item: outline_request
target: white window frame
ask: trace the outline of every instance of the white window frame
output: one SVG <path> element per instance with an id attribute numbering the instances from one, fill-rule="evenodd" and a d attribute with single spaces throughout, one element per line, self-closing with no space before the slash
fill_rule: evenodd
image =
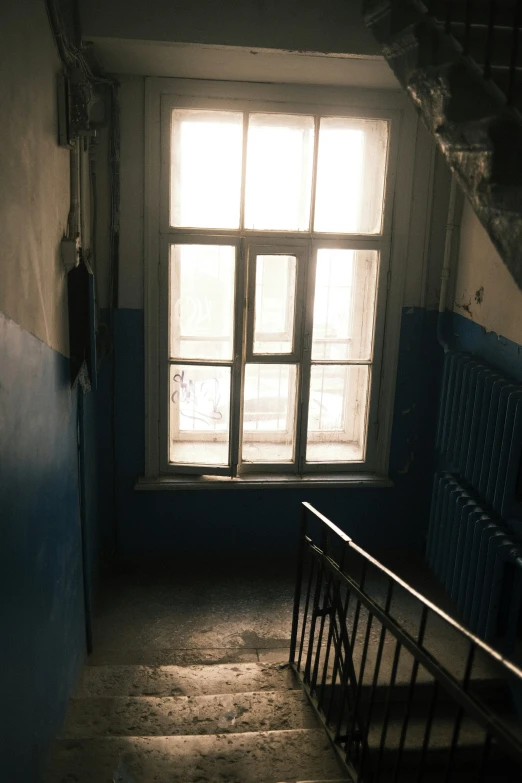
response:
<path id="1" fill-rule="evenodd" d="M 295 248 L 308 255 L 308 274 L 314 274 L 317 248 L 333 246 L 354 249 L 378 249 L 380 257 L 375 323 L 375 333 L 366 456 L 364 463 L 307 466 L 307 475 L 331 473 L 386 475 L 388 468 L 404 280 L 405 274 L 417 127 L 415 117 L 406 108 L 404 96 L 398 92 L 347 88 L 323 88 L 298 85 L 273 85 L 148 78 L 145 92 L 145 248 L 145 402 L 145 479 L 150 481 L 180 474 L 179 468 L 168 464 L 166 406 L 161 399 L 161 390 L 167 388 L 166 342 L 168 329 L 164 292 L 167 288 L 165 274 L 169 244 L 185 242 L 238 243 L 236 290 L 244 290 L 248 245 Z M 240 230 L 209 230 L 204 240 L 201 232 L 170 227 L 168 198 L 170 170 L 168 135 L 161 130 L 170 119 L 172 108 L 195 108 L 243 111 L 266 111 L 388 120 L 390 124 L 388 160 L 382 233 L 378 235 L 341 235 L 295 232 Z M 237 463 L 240 425 L 238 394 L 231 411 L 232 460 Z M 235 345 L 243 342 L 243 298 L 236 295 Z M 248 465 L 242 467 L 242 475 L 267 472 L 284 474 L 285 466 Z M 309 300 L 304 308 L 305 332 L 311 336 L 313 286 L 307 286 Z M 233 363 L 233 386 L 240 384 L 240 362 L 235 356 Z M 198 466 L 181 471 L 187 474 L 205 474 L 205 467 Z M 211 468 L 213 474 L 229 475 L 229 469 Z M 301 426 L 306 428 L 307 416 L 304 410 L 301 415 Z"/>

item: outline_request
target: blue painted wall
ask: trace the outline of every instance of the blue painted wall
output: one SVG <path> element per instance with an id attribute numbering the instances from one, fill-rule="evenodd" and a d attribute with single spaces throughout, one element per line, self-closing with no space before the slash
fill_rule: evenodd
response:
<path id="1" fill-rule="evenodd" d="M 0 700 L 2 715 L 0 735 L 0 779 L 9 783 L 39 783 L 39 772 L 49 744 L 63 719 L 67 703 L 85 656 L 86 651 L 80 514 L 79 509 L 77 437 L 77 393 L 70 390 L 68 360 L 0 313 L 0 666 Z"/>
<path id="2" fill-rule="evenodd" d="M 511 340 L 486 329 L 468 318 L 457 313 L 451 313 L 451 320 L 452 348 L 473 354 L 487 362 L 515 380 L 522 381 L 522 346 Z"/>
<path id="3" fill-rule="evenodd" d="M 144 324 L 143 310 L 121 309 L 114 311 L 115 380 L 114 426 L 116 445 L 116 464 L 117 500 L 114 517 L 108 515 L 105 535 L 117 537 L 117 552 L 123 556 L 145 556 L 226 551 L 246 553 L 295 550 L 300 501 L 308 500 L 338 523 L 364 547 L 422 547 L 427 523 L 432 470 L 433 442 L 442 354 L 436 339 L 436 313 L 418 308 L 405 308 L 402 317 L 398 378 L 391 451 L 390 475 L 396 485 L 390 488 L 316 489 L 277 489 L 273 490 L 144 492 L 134 491 L 135 480 L 144 472 Z M 106 422 L 100 443 L 100 456 L 105 455 L 101 475 L 112 475 L 110 428 Z M 110 409 L 111 366 L 106 362 L 100 380 L 100 389 L 104 397 L 105 417 Z"/>

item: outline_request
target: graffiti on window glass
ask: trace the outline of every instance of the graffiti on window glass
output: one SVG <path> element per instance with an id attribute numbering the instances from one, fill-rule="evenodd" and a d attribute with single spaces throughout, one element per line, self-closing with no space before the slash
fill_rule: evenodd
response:
<path id="1" fill-rule="evenodd" d="M 179 405 L 180 415 L 193 421 L 200 421 L 208 425 L 214 424 L 222 419 L 222 413 L 219 409 L 221 400 L 220 385 L 217 378 L 209 378 L 202 381 L 191 379 L 185 370 L 173 375 L 173 380 L 178 386 L 171 395 L 172 403 Z"/>

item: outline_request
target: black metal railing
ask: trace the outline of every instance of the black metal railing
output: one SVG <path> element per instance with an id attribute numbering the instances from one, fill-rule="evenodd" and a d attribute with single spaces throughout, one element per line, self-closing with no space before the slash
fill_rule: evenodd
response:
<path id="1" fill-rule="evenodd" d="M 503 658 L 361 549 L 342 531 L 307 503 L 303 503 L 298 570 L 295 591 L 290 660 L 352 779 L 363 782 L 489 781 L 488 783 L 522 781 L 522 734 L 511 694 L 522 694 L 522 671 Z"/>
<path id="2" fill-rule="evenodd" d="M 481 71 L 485 79 L 491 81 L 504 97 L 508 105 L 512 105 L 520 110 L 522 106 L 522 0 L 423 0 L 425 6 L 429 15 L 433 17 L 442 28 L 458 42 L 464 55 L 470 58 Z"/>

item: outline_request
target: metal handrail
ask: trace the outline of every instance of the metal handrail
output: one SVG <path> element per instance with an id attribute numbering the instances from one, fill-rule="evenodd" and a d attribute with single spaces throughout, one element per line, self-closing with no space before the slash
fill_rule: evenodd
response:
<path id="1" fill-rule="evenodd" d="M 451 724 L 451 740 L 447 742 L 444 774 L 437 779 L 450 781 L 459 764 L 470 764 L 469 749 L 458 741 L 464 725 L 472 725 L 485 735 L 478 749 L 480 756 L 476 780 L 496 781 L 488 772 L 488 765 L 518 771 L 505 780 L 519 780 L 522 767 L 522 740 L 508 726 L 504 718 L 472 692 L 474 663 L 478 653 L 499 666 L 504 678 L 522 689 L 522 670 L 474 635 L 357 545 L 345 533 L 308 503 L 302 503 L 300 547 L 294 602 L 290 655 L 290 663 L 300 678 L 335 747 L 353 779 L 357 781 L 399 781 L 408 748 L 407 737 L 414 706 L 419 711 L 417 700 L 419 670 L 429 677 L 430 699 L 420 706 L 423 737 L 416 759 L 417 781 L 426 780 L 423 770 L 433 767 L 429 759 L 442 749 L 430 747 L 430 740 L 441 703 L 448 704 L 456 711 Z M 425 647 L 425 637 L 428 619 L 434 616 L 468 645 L 463 677 L 459 679 Z M 391 713 L 396 707 L 394 699 L 399 663 L 403 649 L 412 661 L 405 702 L 401 702 L 400 733 L 395 747 L 389 747 Z M 416 635 L 412 635 L 391 613 L 392 598 L 396 588 L 402 588 L 421 610 Z M 370 568 L 386 587 L 382 606 L 365 588 Z M 395 641 L 391 670 L 384 683 L 382 666 L 386 638 Z M 384 714 L 375 714 L 378 684 L 385 686 Z M 346 561 L 353 556 L 362 567 L 359 581 Z M 374 622 L 381 626 L 376 646 L 369 643 Z M 308 530 L 310 520 L 319 526 L 319 540 L 314 540 Z M 359 625 L 364 612 L 368 616 L 361 649 Z M 375 653 L 370 684 L 367 669 L 370 653 Z M 361 655 L 358 663 L 354 656 L 356 650 Z M 393 771 L 385 767 L 391 760 Z"/>

